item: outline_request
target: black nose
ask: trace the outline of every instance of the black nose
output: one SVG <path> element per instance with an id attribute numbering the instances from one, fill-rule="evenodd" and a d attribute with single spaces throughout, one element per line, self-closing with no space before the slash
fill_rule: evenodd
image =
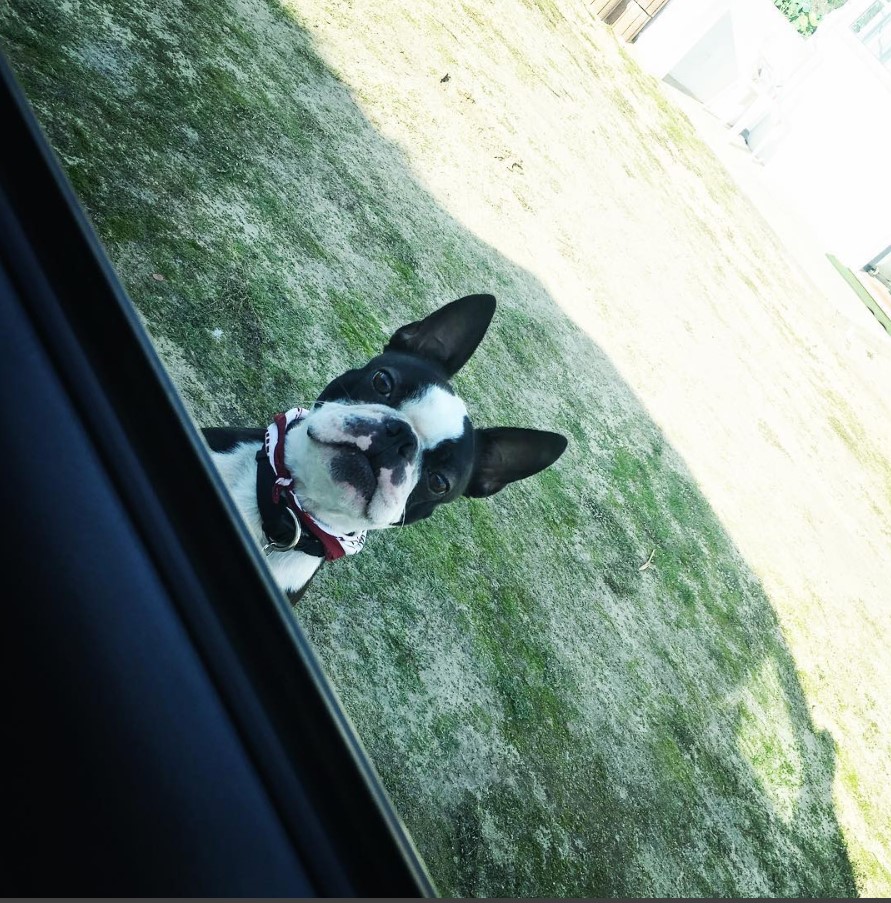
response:
<path id="1" fill-rule="evenodd" d="M 402 420 L 395 418 L 388 418 L 384 425 L 387 436 L 393 439 L 399 456 L 407 460 L 412 459 L 417 452 L 417 439 L 409 424 Z"/>

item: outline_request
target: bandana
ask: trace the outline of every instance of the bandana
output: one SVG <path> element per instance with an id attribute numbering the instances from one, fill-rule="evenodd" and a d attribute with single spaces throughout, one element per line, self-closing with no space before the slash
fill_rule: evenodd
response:
<path id="1" fill-rule="evenodd" d="M 306 419 L 310 411 L 299 407 L 276 415 L 267 429 L 264 442 L 264 450 L 276 476 L 273 492 L 273 502 L 277 504 L 283 494 L 286 505 L 294 512 L 302 526 L 319 539 L 325 551 L 325 560 L 332 561 L 344 556 L 356 554 L 363 549 L 366 538 L 366 531 L 340 535 L 331 528 L 308 514 L 301 505 L 294 491 L 294 480 L 285 463 L 284 457 L 285 447 L 285 437 L 288 430 Z"/>

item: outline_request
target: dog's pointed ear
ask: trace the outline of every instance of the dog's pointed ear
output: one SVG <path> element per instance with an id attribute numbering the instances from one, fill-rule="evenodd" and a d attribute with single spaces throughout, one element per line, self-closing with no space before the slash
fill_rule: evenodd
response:
<path id="1" fill-rule="evenodd" d="M 567 447 L 567 440 L 564 436 L 551 432 L 523 428 L 499 427 L 475 430 L 474 467 L 470 481 L 463 494 L 470 497 L 486 497 L 498 492 L 507 484 L 530 476 L 553 464 Z"/>
<path id="2" fill-rule="evenodd" d="M 493 316 L 496 302 L 492 295 L 483 294 L 463 297 L 444 306 L 422 320 L 408 324 L 397 330 L 384 350 L 406 352 L 434 361 L 444 368 L 449 379 L 467 362 L 476 349 L 486 332 Z"/>

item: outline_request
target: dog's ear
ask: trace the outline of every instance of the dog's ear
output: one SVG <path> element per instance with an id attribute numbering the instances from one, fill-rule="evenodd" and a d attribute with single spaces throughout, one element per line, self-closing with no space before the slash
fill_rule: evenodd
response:
<path id="1" fill-rule="evenodd" d="M 384 350 L 406 352 L 434 361 L 444 368 L 449 379 L 467 362 L 476 349 L 486 332 L 495 310 L 495 297 L 485 294 L 467 296 L 447 304 L 424 319 L 404 326 L 397 330 Z"/>
<path id="2" fill-rule="evenodd" d="M 564 436 L 551 432 L 522 428 L 499 427 L 475 430 L 474 467 L 470 481 L 464 492 L 464 496 L 483 497 L 496 493 L 509 483 L 531 476 L 554 463 L 567 447 L 567 440 Z"/>

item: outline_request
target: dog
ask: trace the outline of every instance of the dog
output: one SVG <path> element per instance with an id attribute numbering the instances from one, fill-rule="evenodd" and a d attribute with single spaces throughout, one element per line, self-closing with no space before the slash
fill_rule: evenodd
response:
<path id="1" fill-rule="evenodd" d="M 462 496 L 487 498 L 513 482 L 533 475 L 553 464 L 568 446 L 565 436 L 543 430 L 508 427 L 474 429 L 465 406 L 448 382 L 476 351 L 495 313 L 495 297 L 483 294 L 463 297 L 396 331 L 381 353 L 359 369 L 348 370 L 327 385 L 309 410 L 297 408 L 280 415 L 265 429 L 208 428 L 203 430 L 215 463 L 254 539 L 263 549 L 275 580 L 286 593 L 301 595 L 322 563 L 362 550 L 367 531 L 409 525 L 430 516 L 435 509 Z"/>

